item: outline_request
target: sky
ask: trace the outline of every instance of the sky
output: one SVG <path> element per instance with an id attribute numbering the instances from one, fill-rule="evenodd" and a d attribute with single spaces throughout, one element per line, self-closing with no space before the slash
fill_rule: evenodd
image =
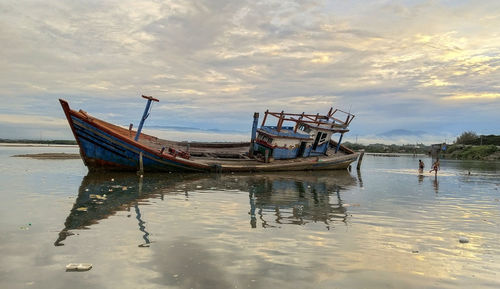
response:
<path id="1" fill-rule="evenodd" d="M 0 138 L 73 139 L 58 100 L 65 98 L 73 109 L 82 109 L 95 116 L 119 125 L 138 124 L 145 105 L 141 95 L 151 95 L 159 99 L 145 125 L 144 132 L 179 140 L 248 140 L 254 112 L 273 111 L 327 113 L 330 107 L 350 111 L 355 117 L 344 140 L 362 143 L 422 143 L 451 142 L 464 131 L 474 131 L 479 134 L 500 134 L 500 1 L 285 1 L 195 0 L 167 1 L 110 0 L 106 1 L 19 1 L 1 0 L 0 8 Z"/>

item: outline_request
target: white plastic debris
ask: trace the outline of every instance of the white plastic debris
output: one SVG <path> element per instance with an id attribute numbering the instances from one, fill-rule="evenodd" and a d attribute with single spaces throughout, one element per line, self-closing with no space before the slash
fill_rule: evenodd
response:
<path id="1" fill-rule="evenodd" d="M 88 263 L 71 263 L 67 265 L 66 266 L 66 271 L 87 271 L 91 269 L 92 268 L 92 264 Z"/>
<path id="2" fill-rule="evenodd" d="M 469 243 L 469 239 L 466 237 L 462 236 L 460 237 L 459 238 L 459 242 L 462 243 Z"/>

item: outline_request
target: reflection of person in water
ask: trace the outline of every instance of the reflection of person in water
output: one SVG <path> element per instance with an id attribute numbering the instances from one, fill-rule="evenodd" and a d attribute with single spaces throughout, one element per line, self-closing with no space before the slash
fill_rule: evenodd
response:
<path id="1" fill-rule="evenodd" d="M 437 178 L 435 178 L 433 182 L 434 189 L 436 194 L 438 193 L 439 189 L 439 183 Z"/>
<path id="2" fill-rule="evenodd" d="M 423 161 L 421 160 L 419 160 L 419 173 L 423 173 L 423 172 L 425 165 Z"/>

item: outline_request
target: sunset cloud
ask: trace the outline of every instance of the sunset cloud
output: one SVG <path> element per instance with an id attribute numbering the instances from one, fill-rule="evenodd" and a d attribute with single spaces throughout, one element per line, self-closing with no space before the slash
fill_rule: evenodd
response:
<path id="1" fill-rule="evenodd" d="M 442 1 L 407 1 L 403 3 L 327 1 L 246 1 L 242 0 L 188 1 L 132 1 L 78 2 L 59 0 L 43 3 L 6 0 L 0 3 L 0 99 L 2 103 L 0 114 L 63 118 L 57 99 L 63 97 L 72 105 L 98 115 L 109 115 L 108 121 L 124 124 L 137 121 L 143 109 L 141 94 L 152 95 L 160 99 L 146 125 L 165 124 L 205 128 L 250 129 L 251 117 L 254 111 L 276 110 L 322 112 L 331 106 L 352 110 L 357 116 L 352 124 L 350 134 L 367 135 L 366 139 L 388 130 L 401 128 L 428 131 L 429 135 L 458 135 L 464 130 L 474 130 L 480 133 L 498 133 L 498 128 L 493 127 L 500 107 L 498 99 L 500 72 L 500 16 L 500 4 L 495 1 L 468 2 Z M 0 123 L 0 137 L 15 137 L 16 129 L 3 130 Z M 472 124 L 459 115 L 478 113 L 478 119 Z"/>

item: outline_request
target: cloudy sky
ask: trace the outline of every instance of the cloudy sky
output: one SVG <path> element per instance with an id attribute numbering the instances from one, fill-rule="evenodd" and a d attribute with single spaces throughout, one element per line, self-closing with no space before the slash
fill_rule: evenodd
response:
<path id="1" fill-rule="evenodd" d="M 146 131 L 154 132 L 161 129 L 167 137 L 190 139 L 226 135 L 230 138 L 248 138 L 254 111 L 327 112 L 331 106 L 351 111 L 355 116 L 347 140 L 362 142 L 421 142 L 450 141 L 467 129 L 482 134 L 500 134 L 500 1 L 350 1 L 251 1 L 229 0 L 193 1 L 100 1 L 19 1 L 1 0 L 0 7 L 0 138 L 71 139 L 71 134 L 57 100 L 64 97 L 73 108 L 83 109 L 96 116 L 120 125 L 137 124 L 145 104 L 140 94 L 152 95 L 160 99 L 147 123 Z M 186 130 L 178 127 L 196 128 L 200 131 Z"/>

